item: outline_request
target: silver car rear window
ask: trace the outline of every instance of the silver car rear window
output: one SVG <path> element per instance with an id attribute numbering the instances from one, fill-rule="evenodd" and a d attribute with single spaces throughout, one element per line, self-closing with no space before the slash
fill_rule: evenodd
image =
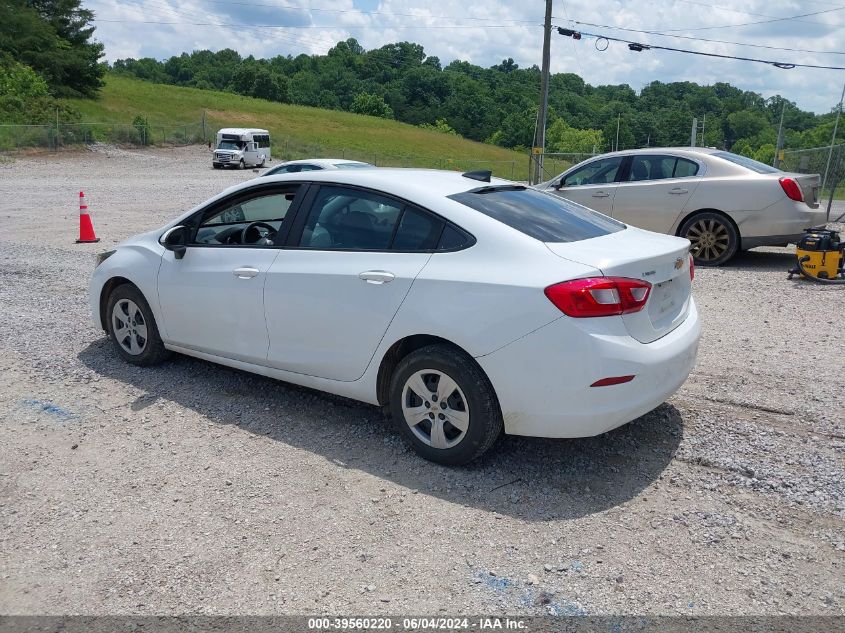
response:
<path id="1" fill-rule="evenodd" d="M 543 242 L 571 242 L 598 237 L 625 229 L 626 225 L 588 208 L 556 196 L 520 186 L 490 186 L 455 194 L 448 197 L 501 222 L 512 228 Z"/>

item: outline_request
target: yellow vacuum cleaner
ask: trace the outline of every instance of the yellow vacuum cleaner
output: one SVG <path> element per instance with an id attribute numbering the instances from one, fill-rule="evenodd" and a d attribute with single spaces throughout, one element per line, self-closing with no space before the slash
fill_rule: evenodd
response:
<path id="1" fill-rule="evenodd" d="M 789 278 L 796 274 L 800 274 L 807 278 L 818 282 L 832 284 L 845 284 L 845 244 L 836 231 L 819 228 L 806 229 L 802 238 L 798 241 L 796 250 L 797 262 L 797 267 L 789 271 Z"/>

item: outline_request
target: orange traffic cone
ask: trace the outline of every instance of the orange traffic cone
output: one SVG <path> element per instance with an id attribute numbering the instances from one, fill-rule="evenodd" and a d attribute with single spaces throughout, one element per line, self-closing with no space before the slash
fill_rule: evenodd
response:
<path id="1" fill-rule="evenodd" d="M 79 239 L 76 240 L 76 243 L 91 243 L 101 241 L 95 235 L 93 225 L 89 214 L 87 205 L 85 201 L 84 192 L 80 191 L 79 196 L 80 228 L 79 235 Z"/>

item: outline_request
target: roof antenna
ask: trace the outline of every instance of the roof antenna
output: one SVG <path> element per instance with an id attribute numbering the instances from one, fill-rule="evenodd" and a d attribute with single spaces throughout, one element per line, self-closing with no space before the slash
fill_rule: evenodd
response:
<path id="1" fill-rule="evenodd" d="M 472 171 L 464 172 L 461 176 L 471 179 L 483 182 L 491 182 L 492 170 L 480 170 L 478 171 Z"/>

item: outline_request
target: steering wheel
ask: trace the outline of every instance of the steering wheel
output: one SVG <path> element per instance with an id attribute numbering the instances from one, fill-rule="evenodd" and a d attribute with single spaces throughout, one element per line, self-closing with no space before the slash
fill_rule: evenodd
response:
<path id="1" fill-rule="evenodd" d="M 241 231 L 241 244 L 250 244 L 273 245 L 273 239 L 277 234 L 276 230 L 273 226 L 265 222 L 257 221 L 249 224 Z M 267 230 L 266 234 L 262 235 L 259 228 L 263 228 Z"/>

